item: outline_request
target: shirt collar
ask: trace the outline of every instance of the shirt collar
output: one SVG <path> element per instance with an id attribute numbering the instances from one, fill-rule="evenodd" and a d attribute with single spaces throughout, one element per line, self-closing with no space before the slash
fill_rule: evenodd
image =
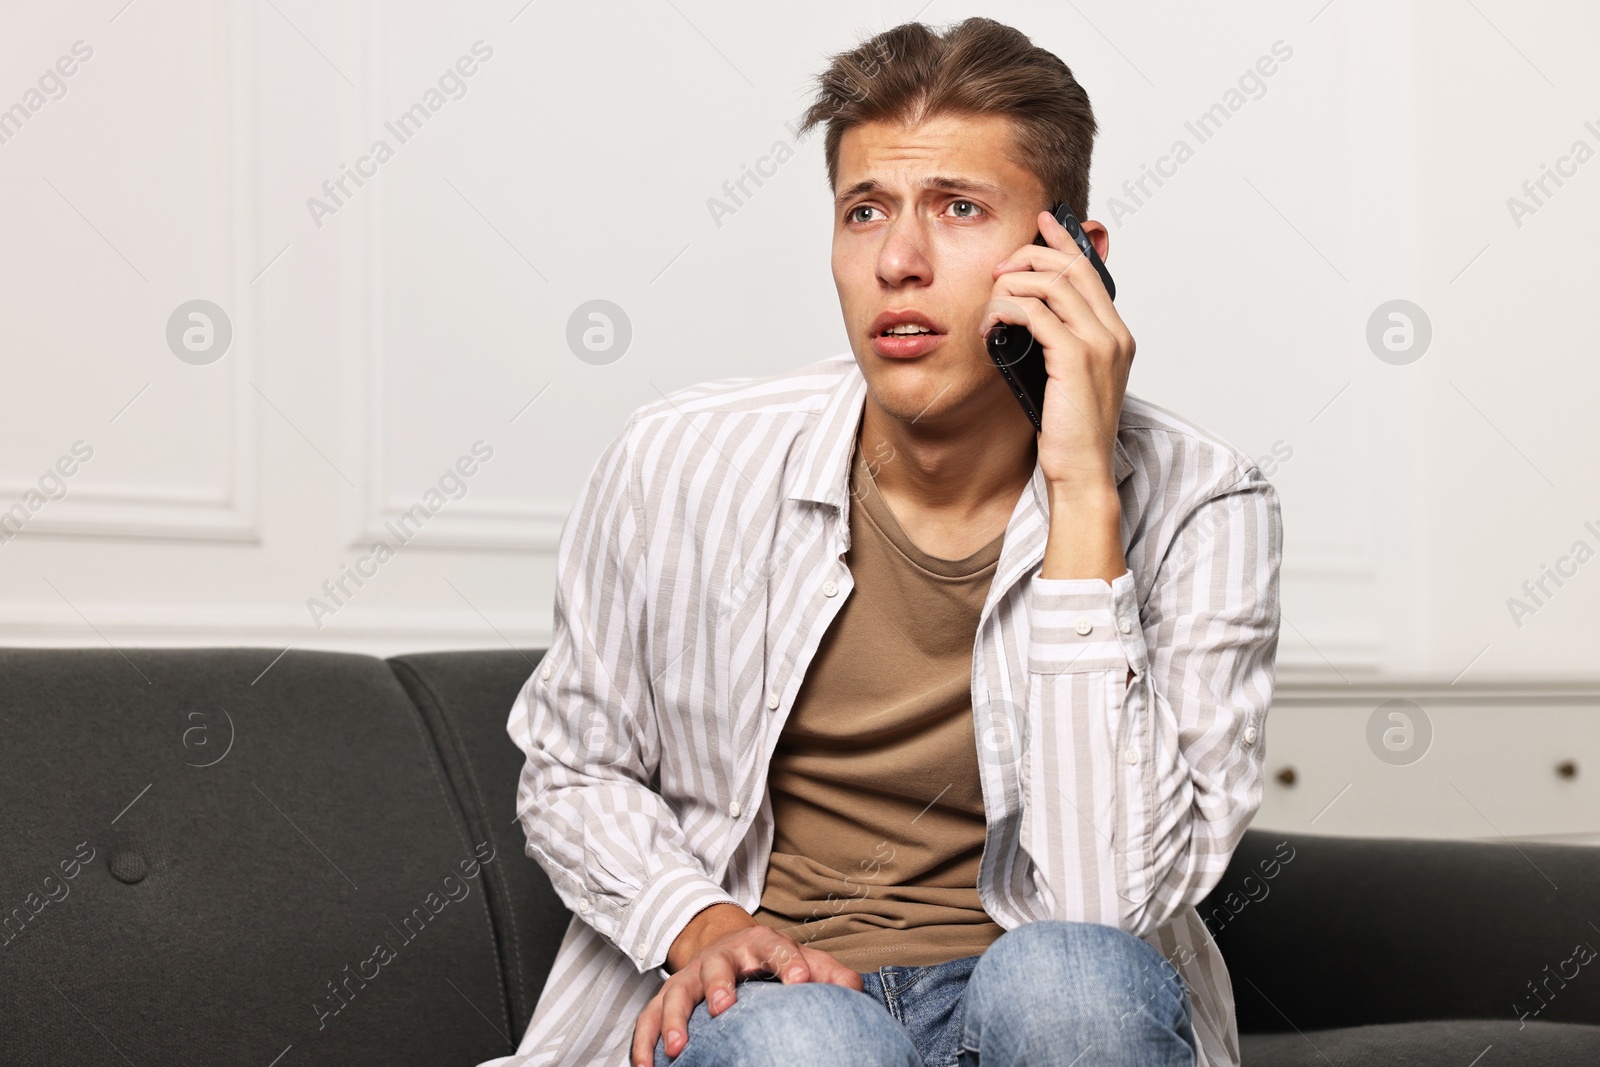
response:
<path id="1" fill-rule="evenodd" d="M 828 504 L 845 512 L 849 488 L 849 464 L 867 393 L 866 382 L 852 354 L 847 353 L 832 359 L 848 362 L 848 368 L 830 388 L 822 412 L 802 440 L 797 478 L 788 496 L 794 500 L 808 500 Z M 1049 507 L 1044 477 L 1036 462 L 1030 484 L 1031 494 L 1040 513 L 1048 516 Z M 1121 441 L 1120 435 L 1114 447 L 1114 473 L 1119 486 L 1133 470 L 1133 465 Z"/>

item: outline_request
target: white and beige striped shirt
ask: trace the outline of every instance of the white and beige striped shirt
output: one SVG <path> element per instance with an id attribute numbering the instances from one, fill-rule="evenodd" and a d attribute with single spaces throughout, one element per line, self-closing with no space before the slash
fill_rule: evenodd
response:
<path id="1" fill-rule="evenodd" d="M 757 910 L 775 830 L 765 782 L 769 759 L 822 635 L 849 594 L 849 463 L 867 386 L 849 353 L 780 376 L 705 382 L 637 410 L 597 463 L 560 538 L 552 645 L 512 707 L 507 731 L 527 755 L 516 802 L 528 847 L 573 915 L 518 1053 L 480 1067 L 626 1067 L 635 1018 L 664 981 L 667 948 L 697 911 L 722 900 Z M 1272 692 L 1279 623 L 1280 510 L 1275 488 L 1233 444 L 1156 405 L 1126 396 L 1114 456 L 1128 571 L 1115 580 L 1038 578 L 1049 523 L 1044 478 L 1038 467 L 1012 512 L 974 643 L 971 690 L 987 828 L 977 887 L 985 911 L 1006 930 L 1047 917 L 1111 924 L 1146 939 L 1176 966 L 1190 989 L 1200 1066 L 1224 1067 L 1240 1060 L 1229 973 L 1194 908 L 1218 881 L 1262 798 L 1264 723 Z"/>

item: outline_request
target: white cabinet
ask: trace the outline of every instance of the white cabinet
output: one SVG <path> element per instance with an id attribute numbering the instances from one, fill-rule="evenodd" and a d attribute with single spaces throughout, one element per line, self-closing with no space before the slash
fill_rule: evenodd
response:
<path id="1" fill-rule="evenodd" d="M 1482 685 L 1467 689 L 1439 684 L 1305 684 L 1280 681 L 1264 730 L 1267 778 L 1255 828 L 1334 835 L 1478 839 L 1533 838 L 1600 844 L 1600 686 Z"/>

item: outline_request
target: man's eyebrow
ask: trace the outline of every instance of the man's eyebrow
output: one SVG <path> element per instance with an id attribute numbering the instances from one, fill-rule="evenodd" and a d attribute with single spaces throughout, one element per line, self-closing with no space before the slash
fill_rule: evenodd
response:
<path id="1" fill-rule="evenodd" d="M 1003 195 L 1005 191 L 1000 185 L 969 178 L 938 176 L 931 176 L 921 181 L 919 189 L 936 189 L 948 192 L 962 192 L 994 196 Z M 868 179 L 853 184 L 834 199 L 836 208 L 840 207 L 847 201 L 864 194 L 880 192 L 883 188 L 876 180 Z"/>

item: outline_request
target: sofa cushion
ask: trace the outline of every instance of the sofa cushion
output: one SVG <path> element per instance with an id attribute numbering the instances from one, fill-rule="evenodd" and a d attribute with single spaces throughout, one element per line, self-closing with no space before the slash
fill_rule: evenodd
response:
<path id="1" fill-rule="evenodd" d="M 1405 1067 L 1489 1067 L 1493 1064 L 1515 1064 L 1519 1067 L 1563 1067 L 1600 1062 L 1600 1027 L 1530 1021 L 1522 1028 L 1517 1021 L 1456 1020 L 1364 1026 L 1304 1033 L 1250 1034 L 1241 1036 L 1241 1067 Z"/>
<path id="2" fill-rule="evenodd" d="M 396 657 L 388 662 L 427 722 L 456 792 L 461 799 L 474 841 L 490 840 L 498 860 L 484 872 L 484 888 L 499 939 L 502 965 L 507 976 L 512 1033 L 519 1036 L 526 1028 L 571 917 L 536 861 L 526 855 L 525 835 L 515 817 L 517 787 L 525 756 L 507 735 L 507 720 L 517 695 L 544 653 L 506 650 L 416 654 Z"/>
<path id="3" fill-rule="evenodd" d="M 418 713 L 382 659 L 291 651 L 272 664 L 278 650 L 0 650 L 0 747 L 6 753 L 0 800 L 7 817 L 6 858 L 0 873 L 0 989 L 6 1024 L 0 1062 L 21 1064 L 272 1064 L 412 1064 L 473 1063 L 515 1048 L 481 874 L 508 858 L 468 831 Z"/>

